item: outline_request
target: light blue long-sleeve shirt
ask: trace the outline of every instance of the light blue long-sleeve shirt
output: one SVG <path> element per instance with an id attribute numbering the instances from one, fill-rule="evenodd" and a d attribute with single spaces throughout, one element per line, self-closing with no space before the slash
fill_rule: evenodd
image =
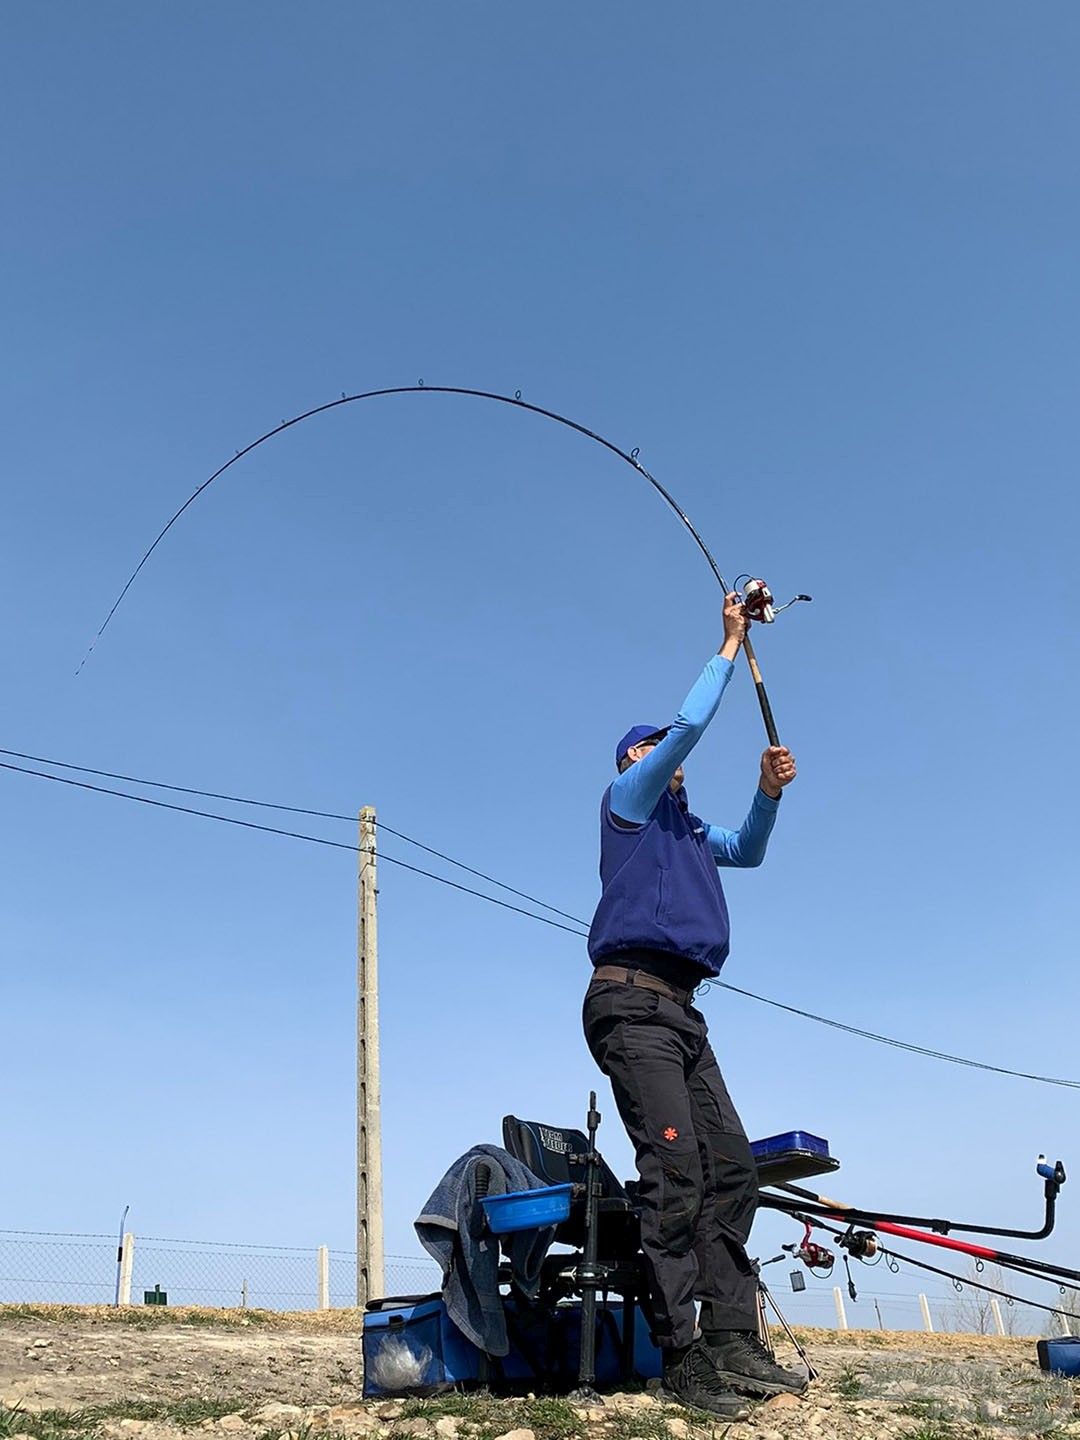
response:
<path id="1" fill-rule="evenodd" d="M 678 767 L 687 759 L 716 713 L 735 666 L 718 654 L 711 658 L 693 686 L 665 737 L 615 779 L 610 790 L 610 808 L 620 821 L 635 826 L 646 824 Z M 748 814 L 738 832 L 704 822 L 708 842 L 717 866 L 749 868 L 761 865 L 780 803 L 757 788 Z"/>

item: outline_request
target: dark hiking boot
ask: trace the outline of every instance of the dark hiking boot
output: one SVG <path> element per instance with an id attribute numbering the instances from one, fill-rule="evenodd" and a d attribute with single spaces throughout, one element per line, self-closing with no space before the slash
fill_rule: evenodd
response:
<path id="1" fill-rule="evenodd" d="M 740 1331 L 727 1331 L 708 1335 L 707 1350 L 721 1385 L 737 1390 L 765 1396 L 787 1393 L 800 1394 L 808 1387 L 808 1378 L 804 1373 L 779 1367 L 756 1333 Z"/>
<path id="2" fill-rule="evenodd" d="M 693 1410 L 732 1421 L 746 1420 L 750 1413 L 750 1408 L 745 1399 L 732 1393 L 720 1380 L 716 1367 L 703 1343 L 698 1340 L 688 1347 L 664 1352 L 663 1378 L 661 1396 Z"/>

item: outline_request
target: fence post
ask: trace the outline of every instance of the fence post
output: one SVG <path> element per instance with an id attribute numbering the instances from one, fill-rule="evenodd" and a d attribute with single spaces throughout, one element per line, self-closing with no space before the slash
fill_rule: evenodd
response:
<path id="1" fill-rule="evenodd" d="M 837 1316 L 838 1328 L 845 1331 L 849 1328 L 844 1305 L 842 1292 L 839 1287 L 835 1287 L 833 1292 Z"/>
<path id="2" fill-rule="evenodd" d="M 1002 1316 L 999 1302 L 997 1297 L 991 1297 L 989 1301 L 989 1305 L 993 1318 L 997 1334 L 1004 1337 L 1006 1331 Z"/>
<path id="3" fill-rule="evenodd" d="M 118 1300 L 119 1306 L 126 1306 L 131 1304 L 131 1291 L 135 1244 L 135 1235 L 129 1231 L 124 1233 L 121 1248 Z"/>
<path id="4" fill-rule="evenodd" d="M 317 1252 L 318 1284 L 318 1310 L 326 1310 L 330 1309 L 329 1280 L 329 1251 L 327 1246 L 320 1245 Z"/>
<path id="5" fill-rule="evenodd" d="M 932 1334 L 934 1329 L 927 1297 L 923 1294 L 919 1294 L 919 1299 L 924 1325 L 924 1329 Z"/>

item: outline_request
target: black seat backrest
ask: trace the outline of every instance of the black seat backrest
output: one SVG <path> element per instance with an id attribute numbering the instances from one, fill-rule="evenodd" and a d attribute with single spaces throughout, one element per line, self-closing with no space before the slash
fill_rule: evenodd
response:
<path id="1" fill-rule="evenodd" d="M 503 1120 L 503 1140 L 505 1149 L 540 1178 L 553 1185 L 567 1183 L 584 1184 L 586 1176 L 585 1156 L 588 1150 L 588 1139 L 580 1130 L 551 1126 L 506 1115 Z M 601 1157 L 597 1173 L 603 1199 L 626 1199 L 626 1191 Z"/>

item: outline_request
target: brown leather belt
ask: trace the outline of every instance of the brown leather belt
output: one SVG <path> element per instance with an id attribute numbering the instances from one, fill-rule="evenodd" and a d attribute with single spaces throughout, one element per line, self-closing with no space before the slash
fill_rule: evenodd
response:
<path id="1" fill-rule="evenodd" d="M 595 968 L 593 974 L 594 978 L 600 980 L 610 980 L 657 992 L 683 1006 L 687 1006 L 692 998 L 693 991 L 680 989 L 647 972 L 616 965 L 602 965 Z"/>

